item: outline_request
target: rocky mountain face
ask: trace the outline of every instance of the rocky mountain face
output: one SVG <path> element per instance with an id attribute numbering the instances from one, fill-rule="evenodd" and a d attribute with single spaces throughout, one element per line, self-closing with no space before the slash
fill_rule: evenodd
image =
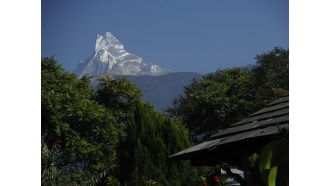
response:
<path id="1" fill-rule="evenodd" d="M 165 74 L 171 72 L 157 65 L 151 64 L 147 64 L 143 62 L 142 58 L 136 55 L 128 53 L 124 48 L 124 46 L 110 33 L 112 32 L 108 32 L 103 36 L 98 34 L 96 40 L 95 46 L 95 50 L 93 54 L 83 62 L 81 62 L 76 66 L 75 71 L 80 77 L 86 75 L 94 77 L 99 77 L 105 75 L 134 75 L 132 76 L 149 75 L 156 76 Z"/>

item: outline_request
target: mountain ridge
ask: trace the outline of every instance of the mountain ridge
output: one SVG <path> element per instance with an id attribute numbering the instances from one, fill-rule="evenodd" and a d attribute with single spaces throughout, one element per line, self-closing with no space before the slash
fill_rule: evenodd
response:
<path id="1" fill-rule="evenodd" d="M 125 75 L 115 75 L 110 77 L 114 79 L 118 77 L 123 77 L 127 79 L 131 83 L 137 86 L 141 90 L 142 94 L 141 99 L 146 102 L 155 107 L 155 111 L 161 112 L 172 104 L 173 100 L 180 95 L 184 93 L 184 87 L 190 84 L 193 79 L 200 79 L 202 76 L 202 74 L 195 72 L 173 72 L 157 76 L 143 75 L 139 76 Z M 95 78 L 91 78 L 91 84 L 92 88 L 97 88 L 98 84 L 98 77 L 93 77 Z"/>
<path id="2" fill-rule="evenodd" d="M 159 76 L 150 76 L 146 75 L 140 76 L 125 76 L 129 81 L 137 86 L 142 92 L 142 100 L 147 102 L 154 106 L 157 111 L 161 112 L 163 111 L 172 104 L 173 100 L 184 93 L 184 87 L 190 84 L 193 79 L 201 79 L 203 75 L 196 72 L 173 72 Z"/>
<path id="3" fill-rule="evenodd" d="M 86 75 L 94 77 L 97 77 L 105 75 L 132 75 L 136 76 L 141 75 L 154 75 L 152 76 L 162 75 L 170 72 L 170 70 L 166 69 L 154 64 L 148 64 L 144 63 L 142 58 L 134 54 L 131 54 L 124 49 L 124 47 L 118 40 L 111 32 L 107 32 L 104 36 L 97 34 L 95 44 L 94 53 L 84 61 L 79 62 L 74 70 L 75 73 L 79 75 L 79 77 Z"/>

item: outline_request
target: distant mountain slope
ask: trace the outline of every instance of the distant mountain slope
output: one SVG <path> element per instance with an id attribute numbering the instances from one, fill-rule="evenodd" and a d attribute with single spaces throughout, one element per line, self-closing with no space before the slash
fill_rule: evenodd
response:
<path id="1" fill-rule="evenodd" d="M 128 80 L 134 84 L 141 89 L 143 95 L 142 99 L 148 102 L 155 107 L 157 111 L 163 111 L 167 107 L 171 105 L 173 100 L 181 94 L 183 94 L 184 86 L 189 85 L 193 78 L 199 79 L 203 76 L 201 74 L 193 72 L 174 72 L 176 73 L 171 73 L 159 76 L 150 76 L 146 75 L 140 76 L 126 76 Z"/>
<path id="2" fill-rule="evenodd" d="M 157 76 L 144 75 L 142 76 L 125 76 L 129 81 L 137 86 L 142 92 L 142 99 L 147 102 L 154 106 L 157 111 L 161 112 L 167 107 L 171 105 L 173 100 L 181 94 L 183 94 L 184 86 L 189 85 L 194 78 L 199 79 L 203 76 L 199 73 L 191 72 L 175 72 L 163 75 Z M 91 78 L 91 86 L 95 89 L 98 85 L 98 80 L 97 82 L 98 77 Z"/>

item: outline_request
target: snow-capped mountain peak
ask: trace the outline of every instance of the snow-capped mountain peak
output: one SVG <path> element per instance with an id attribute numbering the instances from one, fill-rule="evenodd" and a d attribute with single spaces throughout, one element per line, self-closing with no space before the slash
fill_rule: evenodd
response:
<path id="1" fill-rule="evenodd" d="M 86 75 L 92 76 L 113 75 L 161 75 L 170 72 L 169 70 L 162 68 L 158 65 L 148 64 L 144 63 L 141 57 L 129 53 L 125 50 L 123 45 L 113 36 L 111 32 L 107 32 L 104 36 L 97 34 L 95 45 L 95 50 L 92 56 L 88 58 L 84 63 L 79 63 L 74 71 L 81 76 Z"/>

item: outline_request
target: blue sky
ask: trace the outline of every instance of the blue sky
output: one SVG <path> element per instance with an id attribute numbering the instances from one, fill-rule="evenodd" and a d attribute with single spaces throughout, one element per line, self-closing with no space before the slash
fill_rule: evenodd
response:
<path id="1" fill-rule="evenodd" d="M 276 46 L 289 49 L 289 0 L 211 0 L 207 1 L 195 0 L 130 0 L 99 0 L 95 1 L 89 0 L 42 0 L 41 29 L 41 56 L 45 57 L 53 55 L 67 70 L 73 69 L 78 62 L 92 55 L 97 34 L 103 35 L 107 32 L 112 32 L 115 37 L 124 45 L 126 50 L 143 58 L 144 62 L 156 64 L 174 71 L 186 71 L 204 73 L 212 72 L 220 68 L 226 68 L 236 66 L 242 66 L 255 63 L 255 55 L 272 50 Z"/>

